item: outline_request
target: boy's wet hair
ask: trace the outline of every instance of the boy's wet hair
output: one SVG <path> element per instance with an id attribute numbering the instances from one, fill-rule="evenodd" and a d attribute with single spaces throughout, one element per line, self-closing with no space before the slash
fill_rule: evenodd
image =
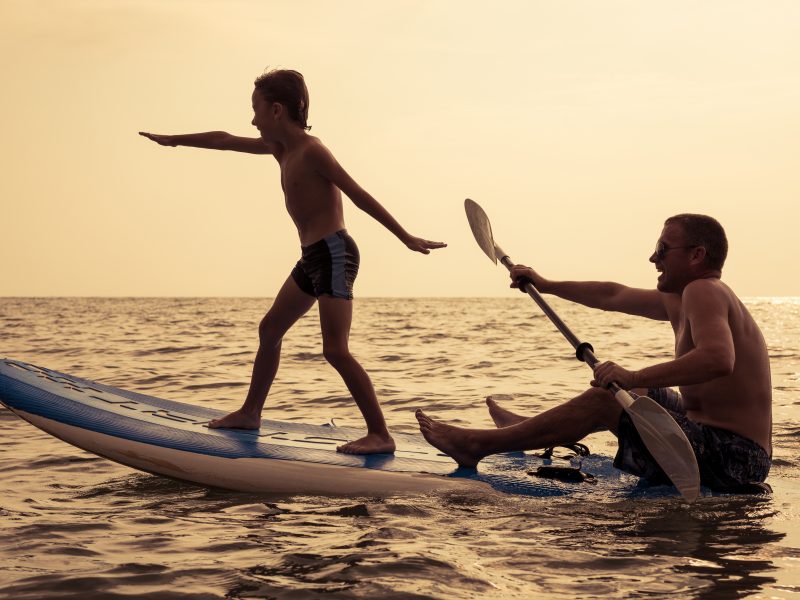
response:
<path id="1" fill-rule="evenodd" d="M 716 270 L 722 270 L 728 251 L 728 244 L 725 232 L 721 224 L 715 219 L 709 216 L 698 214 L 685 213 L 670 217 L 666 220 L 665 225 L 671 223 L 679 224 L 683 230 L 687 245 L 700 246 L 706 248 L 706 260 L 709 267 Z"/>
<path id="2" fill-rule="evenodd" d="M 255 87 L 267 101 L 280 103 L 287 111 L 290 118 L 306 130 L 312 129 L 307 123 L 309 104 L 309 94 L 302 74 L 294 70 L 278 69 L 273 69 L 265 72 L 254 81 Z"/>

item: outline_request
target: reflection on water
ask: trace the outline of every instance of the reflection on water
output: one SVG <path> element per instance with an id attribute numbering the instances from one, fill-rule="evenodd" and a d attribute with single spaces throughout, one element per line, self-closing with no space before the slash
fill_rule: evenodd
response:
<path id="1" fill-rule="evenodd" d="M 675 557 L 675 573 L 692 576 L 694 583 L 692 590 L 695 598 L 715 598 L 743 596 L 760 589 L 764 584 L 777 582 L 770 572 L 776 570 L 771 561 L 761 557 L 768 555 L 767 546 L 784 538 L 785 534 L 770 530 L 766 522 L 775 515 L 772 500 L 756 497 L 706 499 L 688 510 L 650 506 L 636 510 L 636 526 L 624 534 L 645 542 L 641 552 L 651 556 Z"/>
<path id="2" fill-rule="evenodd" d="M 710 498 L 689 509 L 673 502 L 619 502 L 602 509 L 581 502 L 558 507 L 527 499 L 521 503 L 487 495 L 436 495 L 419 498 L 368 499 L 271 498 L 200 489 L 154 477 L 134 476 L 111 480 L 101 487 L 72 496 L 83 507 L 75 522 L 58 524 L 48 519 L 17 532 L 21 538 L 49 537 L 39 548 L 69 558 L 72 572 L 51 569 L 48 574 L 22 578 L 6 589 L 14 598 L 34 597 L 57 582 L 59 589 L 110 597 L 132 587 L 141 593 L 176 580 L 181 582 L 173 597 L 190 597 L 213 591 L 217 596 L 289 598 L 318 593 L 338 598 L 415 597 L 551 597 L 555 590 L 567 597 L 616 597 L 677 595 L 696 598 L 742 597 L 777 582 L 769 548 L 785 536 L 765 526 L 774 513 L 769 500 Z M 105 563 L 103 556 L 124 556 L 143 551 L 146 543 L 148 562 Z M 137 514 L 113 516 L 111 524 L 95 522 L 111 506 Z M 102 574 L 84 575 L 80 571 L 101 561 L 107 565 Z M 66 540 L 86 536 L 94 541 L 76 545 Z"/>
<path id="3" fill-rule="evenodd" d="M 800 592 L 795 567 L 800 556 L 795 515 L 798 496 L 797 343 L 800 321 L 796 304 L 752 303 L 772 350 L 775 385 L 776 465 L 769 480 L 776 492 L 772 497 L 708 497 L 689 507 L 675 498 L 580 496 L 526 498 L 485 491 L 365 498 L 269 497 L 202 488 L 136 472 L 63 444 L 0 409 L 0 557 L 0 596 L 11 598 L 311 598 L 580 598 L 679 597 L 683 598 L 796 597 Z M 524 299 L 450 300 L 365 300 L 358 303 L 352 346 L 375 381 L 391 429 L 414 431 L 413 410 L 421 405 L 443 419 L 480 426 L 490 425 L 482 397 L 502 393 L 506 407 L 522 413 L 538 412 L 581 390 L 587 383 L 586 367 L 573 360 L 570 349 Z M 245 390 L 254 348 L 255 328 L 268 302 L 256 300 L 202 299 L 0 299 L 0 349 L 7 356 L 173 399 L 223 408 L 235 408 Z M 272 418 L 359 426 L 359 417 L 341 382 L 321 358 L 316 318 L 309 316 L 286 338 L 284 359 L 268 409 Z M 672 339 L 658 324 L 596 315 L 566 306 L 558 307 L 567 322 L 604 355 L 631 366 L 665 357 Z M 594 453 L 613 455 L 613 438 L 598 433 L 588 440 Z"/>

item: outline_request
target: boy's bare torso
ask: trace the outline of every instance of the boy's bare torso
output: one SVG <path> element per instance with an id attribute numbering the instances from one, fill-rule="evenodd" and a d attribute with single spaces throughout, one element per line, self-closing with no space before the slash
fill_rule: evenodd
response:
<path id="1" fill-rule="evenodd" d="M 771 453 L 771 379 L 768 353 L 763 335 L 750 314 L 733 292 L 718 279 L 714 284 L 721 287 L 727 300 L 727 319 L 732 334 L 735 353 L 733 373 L 700 384 L 681 386 L 680 390 L 688 417 L 697 422 L 732 431 L 755 441 Z M 685 355 L 694 348 L 691 328 L 680 296 L 669 294 L 666 304 L 675 335 L 675 358 Z"/>
<path id="2" fill-rule="evenodd" d="M 327 151 L 318 138 L 307 135 L 299 143 L 288 149 L 279 143 L 268 144 L 280 167 L 281 183 L 284 194 L 286 208 L 298 231 L 301 245 L 308 246 L 335 232 L 345 228 L 341 191 L 330 181 L 322 176 L 315 167 L 314 152 Z"/>

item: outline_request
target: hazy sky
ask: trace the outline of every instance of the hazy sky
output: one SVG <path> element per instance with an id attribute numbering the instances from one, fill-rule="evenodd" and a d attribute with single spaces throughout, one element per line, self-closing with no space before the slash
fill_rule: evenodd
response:
<path id="1" fill-rule="evenodd" d="M 136 135 L 140 129 L 164 134 L 219 130 L 252 136 L 250 97 L 253 79 L 267 66 L 294 68 L 304 73 L 310 92 L 310 125 L 348 171 L 412 233 L 450 244 L 427 257 L 407 251 L 391 234 L 348 202 L 345 219 L 363 254 L 356 296 L 486 296 L 507 294 L 504 268 L 492 266 L 474 243 L 463 212 L 463 199 L 469 196 L 485 206 L 497 240 L 512 257 L 554 278 L 615 280 L 644 288 L 655 285 L 655 270 L 647 261 L 665 218 L 684 211 L 712 214 L 725 225 L 732 248 L 723 277 L 742 295 L 800 295 L 797 261 L 800 183 L 800 1 L 552 1 L 159 0 L 0 0 L 2 215 L 0 295 L 172 295 L 273 296 L 299 256 L 298 237 L 283 205 L 276 162 L 270 157 L 158 146 Z"/>

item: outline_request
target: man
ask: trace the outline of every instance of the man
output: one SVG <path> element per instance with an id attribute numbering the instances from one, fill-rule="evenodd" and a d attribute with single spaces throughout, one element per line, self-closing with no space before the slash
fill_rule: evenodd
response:
<path id="1" fill-rule="evenodd" d="M 634 372 L 611 362 L 597 364 L 591 388 L 568 402 L 528 419 L 507 411 L 488 398 L 489 411 L 499 428 L 486 430 L 464 429 L 441 423 L 417 410 L 420 428 L 427 441 L 456 460 L 460 466 L 473 467 L 488 454 L 535 449 L 574 443 L 591 433 L 605 428 L 617 436 L 619 447 L 614 466 L 655 483 L 668 483 L 668 478 L 647 451 L 629 418 L 606 388 L 612 382 L 641 395 L 648 395 L 669 411 L 686 434 L 697 456 L 702 484 L 714 490 L 735 490 L 738 486 L 765 481 L 771 464 L 771 385 L 769 359 L 763 335 L 744 305 L 720 278 L 727 251 L 727 240 L 722 226 L 708 215 L 682 214 L 667 219 L 650 260 L 659 272 L 656 290 L 637 289 L 610 282 L 572 282 L 547 280 L 529 267 L 518 265 L 511 269 L 512 287 L 520 287 L 527 277 L 541 291 L 594 308 L 614 311 L 670 322 L 675 335 L 675 358 Z"/>

